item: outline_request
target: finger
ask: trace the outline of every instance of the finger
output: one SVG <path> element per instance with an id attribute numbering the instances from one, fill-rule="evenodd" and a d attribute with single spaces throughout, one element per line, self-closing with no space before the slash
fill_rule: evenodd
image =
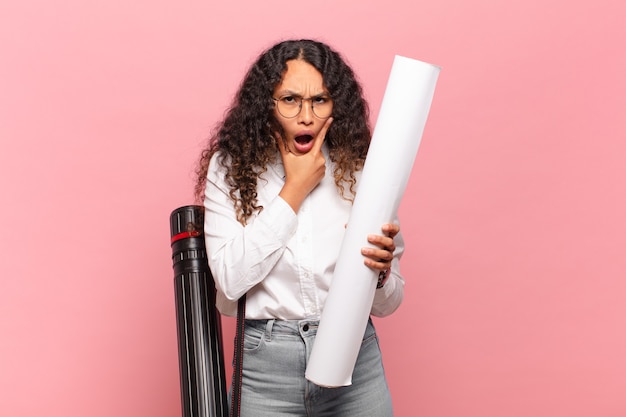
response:
<path id="1" fill-rule="evenodd" d="M 376 235 L 372 234 L 368 236 L 368 242 L 373 244 L 377 246 L 381 249 L 386 250 L 392 253 L 396 250 L 395 243 L 392 237 L 381 235 Z"/>
<path id="2" fill-rule="evenodd" d="M 391 268 L 391 263 L 390 261 L 386 261 L 382 259 L 374 259 L 367 257 L 365 257 L 364 262 L 365 265 L 373 269 L 380 270 L 378 271 L 383 271 L 388 269 Z"/>
<path id="3" fill-rule="evenodd" d="M 390 264 L 394 257 L 392 252 L 388 250 L 384 249 L 378 249 L 369 247 L 365 247 L 361 249 L 361 253 L 373 262 L 381 264 L 386 266 Z"/>
<path id="4" fill-rule="evenodd" d="M 400 229 L 399 225 L 393 223 L 383 224 L 382 229 L 383 233 L 387 236 L 392 238 L 396 236 L 399 233 Z"/>
<path id="5" fill-rule="evenodd" d="M 329 128 L 332 123 L 333 119 L 334 118 L 330 117 L 326 121 L 322 127 L 316 138 L 316 141 L 312 149 L 318 152 L 320 151 L 323 144 L 324 143 L 326 134 Z"/>

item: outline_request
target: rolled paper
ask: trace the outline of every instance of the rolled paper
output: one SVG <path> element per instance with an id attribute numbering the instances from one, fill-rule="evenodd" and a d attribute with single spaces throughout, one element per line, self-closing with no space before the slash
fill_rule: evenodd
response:
<path id="1" fill-rule="evenodd" d="M 337 387 L 351 385 L 352 375 L 375 295 L 378 273 L 365 265 L 361 248 L 372 245 L 367 242 L 367 234 L 381 234 L 381 226 L 395 218 L 412 169 L 430 108 L 440 68 L 431 64 L 400 56 L 395 56 L 356 195 L 327 298 L 305 375 L 312 382 L 323 387 Z"/>

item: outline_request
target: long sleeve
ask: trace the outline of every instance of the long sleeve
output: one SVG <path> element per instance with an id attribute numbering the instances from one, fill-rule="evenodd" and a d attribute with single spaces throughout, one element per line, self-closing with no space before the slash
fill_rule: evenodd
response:
<path id="1" fill-rule="evenodd" d="M 224 173 L 214 157 L 209 168 L 204 204 L 205 208 L 205 237 L 210 267 L 218 289 L 228 300 L 235 301 L 266 277 L 281 257 L 289 240 L 297 229 L 297 217 L 287 203 L 277 196 L 268 204 L 264 204 L 263 210 L 244 227 L 237 221 L 234 207 L 223 178 Z"/>

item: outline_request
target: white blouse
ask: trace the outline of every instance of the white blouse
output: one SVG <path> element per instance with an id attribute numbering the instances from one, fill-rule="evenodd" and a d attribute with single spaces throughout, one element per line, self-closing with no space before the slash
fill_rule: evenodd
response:
<path id="1" fill-rule="evenodd" d="M 236 316 L 237 300 L 246 293 L 246 319 L 281 319 L 286 320 L 319 319 L 326 299 L 352 205 L 339 194 L 333 178 L 333 166 L 324 147 L 327 162 L 325 178 L 306 198 L 297 214 L 291 208 L 278 194 L 284 184 L 284 171 L 282 162 L 268 167 L 258 180 L 258 202 L 264 208 L 251 217 L 245 227 L 237 221 L 234 207 L 225 180 L 225 170 L 217 162 L 217 154 L 213 157 L 209 165 L 205 195 L 205 221 L 204 228 L 209 264 L 217 289 L 217 307 L 223 315 Z M 376 316 L 386 316 L 395 311 L 403 299 L 404 281 L 399 272 L 399 259 L 405 249 L 402 237 L 399 233 L 394 239 L 396 248 L 391 274 L 383 288 L 376 290 L 371 313 Z M 363 236 L 363 246 L 368 246 L 367 237 Z"/>

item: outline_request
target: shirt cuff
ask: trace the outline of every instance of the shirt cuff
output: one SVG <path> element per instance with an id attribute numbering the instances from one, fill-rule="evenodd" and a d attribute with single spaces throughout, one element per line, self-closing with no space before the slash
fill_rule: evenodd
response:
<path id="1" fill-rule="evenodd" d="M 295 234 L 297 229 L 297 216 L 289 204 L 278 195 L 269 205 L 266 205 L 259 216 L 258 220 L 263 222 L 266 228 L 272 231 L 281 241 L 285 242 Z"/>

